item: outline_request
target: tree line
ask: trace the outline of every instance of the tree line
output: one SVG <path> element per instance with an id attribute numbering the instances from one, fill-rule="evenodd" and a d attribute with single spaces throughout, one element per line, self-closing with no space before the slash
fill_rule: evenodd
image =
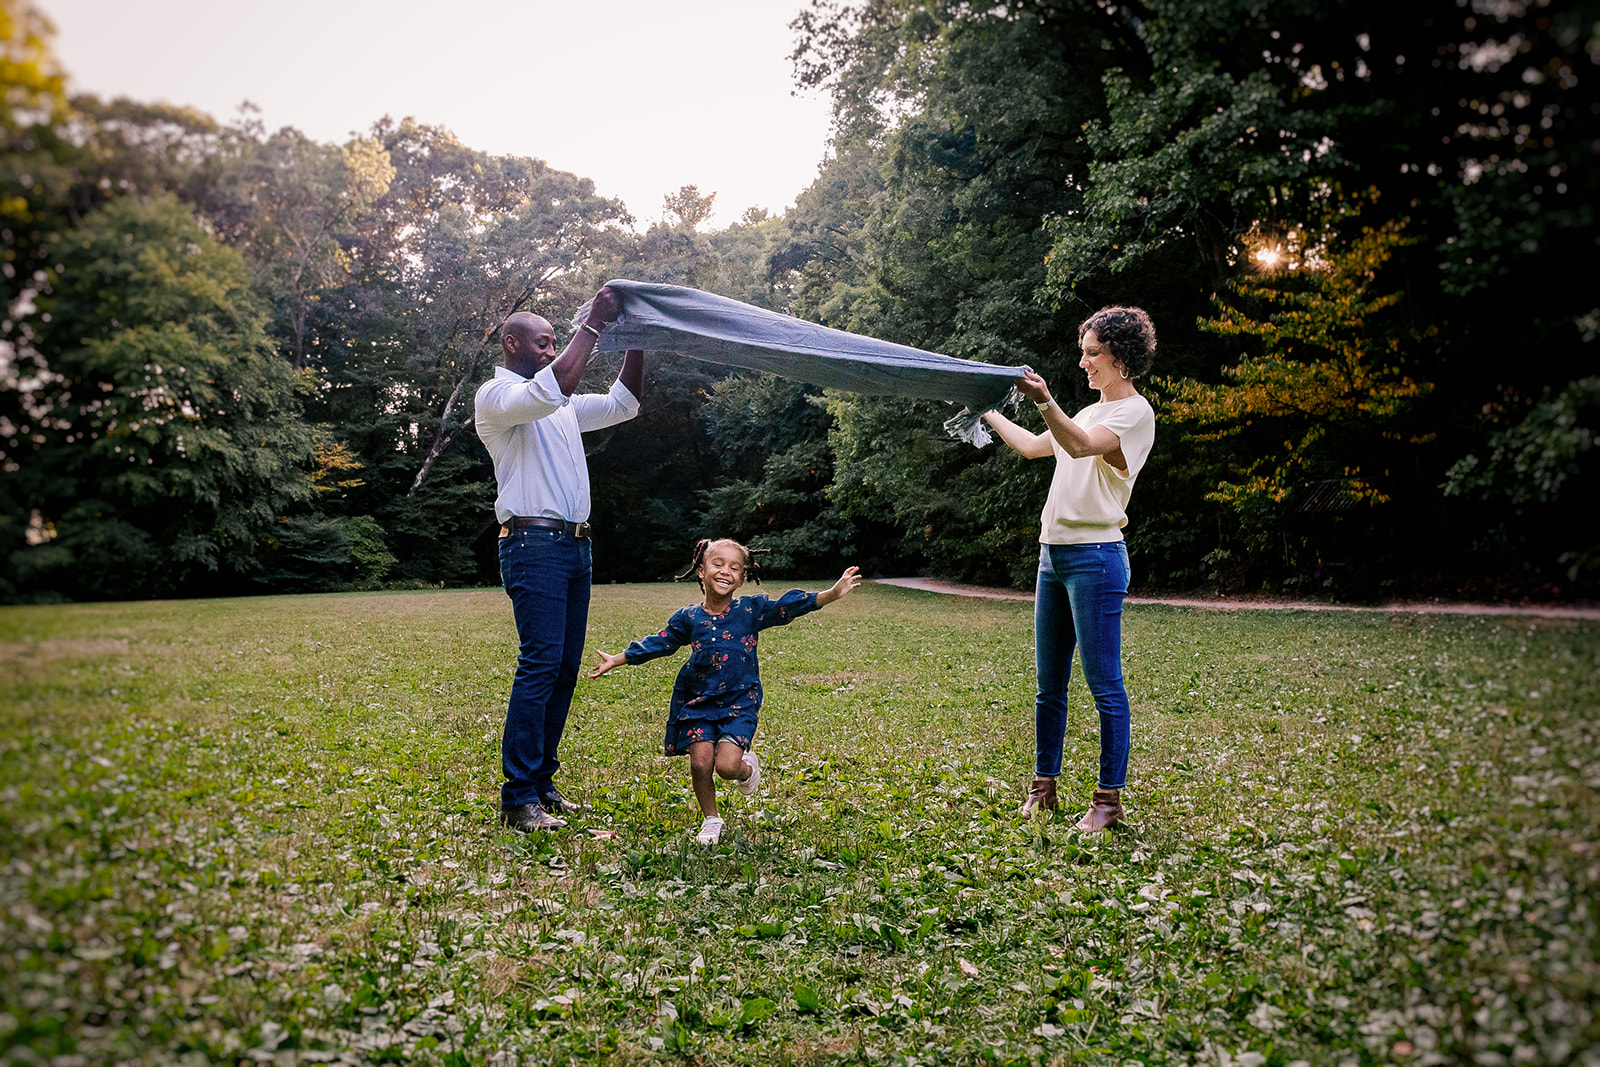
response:
<path id="1" fill-rule="evenodd" d="M 1171 3 L 814 1 L 794 19 L 796 84 L 832 94 L 835 128 L 817 177 L 782 216 L 755 209 L 722 230 L 708 227 L 714 196 L 689 186 L 665 198 L 665 221 L 644 229 L 588 180 L 528 158 L 480 153 L 442 128 L 384 118 L 342 145 L 168 106 L 68 95 L 43 15 L 23 0 L 0 5 L 0 289 L 0 596 L 11 602 L 494 583 L 493 471 L 471 425 L 473 392 L 498 361 L 497 325 L 515 309 L 556 322 L 611 276 L 689 285 L 827 324 L 953 355 L 1036 367 L 1068 405 L 1090 399 L 1076 365 L 1076 322 L 1107 302 L 1146 306 L 1161 333 L 1149 394 L 1161 427 L 1127 531 L 1136 582 L 1147 587 L 1253 589 L 1358 597 L 1400 594 L 1591 595 L 1600 584 L 1600 555 L 1583 500 L 1592 489 L 1600 380 L 1593 368 L 1600 302 L 1585 262 L 1594 255 L 1600 3 L 1436 1 L 1428 17 L 1404 19 L 1352 3 L 1185 0 Z M 653 353 L 642 416 L 590 440 L 598 581 L 667 577 L 705 533 L 743 538 L 780 574 L 828 568 L 844 557 L 877 571 L 1029 585 L 1048 467 L 946 439 L 939 404 L 849 395 Z"/>

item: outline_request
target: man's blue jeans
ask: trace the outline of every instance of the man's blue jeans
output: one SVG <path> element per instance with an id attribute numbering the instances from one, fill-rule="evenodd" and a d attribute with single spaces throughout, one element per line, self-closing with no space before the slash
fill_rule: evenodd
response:
<path id="1" fill-rule="evenodd" d="M 512 602 L 520 649 L 509 701 L 502 743 L 503 774 L 502 805 L 508 807 L 539 802 L 560 766 L 557 754 L 581 665 L 590 595 L 592 560 L 590 542 L 559 531 L 532 528 L 515 530 L 498 542 L 503 585 Z"/>
<path id="2" fill-rule="evenodd" d="M 1055 777 L 1061 773 L 1070 674 L 1074 648 L 1080 648 L 1085 680 L 1099 712 L 1101 746 L 1099 788 L 1118 789 L 1124 788 L 1130 747 L 1130 711 L 1121 669 L 1121 614 L 1131 575 L 1124 541 L 1085 544 L 1042 545 L 1036 591 L 1036 655 L 1038 692 L 1036 703 L 1036 775 Z"/>

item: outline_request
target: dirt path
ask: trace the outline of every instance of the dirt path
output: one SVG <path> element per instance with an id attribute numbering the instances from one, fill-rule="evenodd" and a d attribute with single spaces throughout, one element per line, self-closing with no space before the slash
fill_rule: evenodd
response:
<path id="1" fill-rule="evenodd" d="M 1503 615 L 1592 620 L 1600 620 L 1600 607 L 1549 605 L 1507 605 L 1428 602 L 1396 602 L 1378 606 L 1352 606 L 1283 599 L 1155 598 L 1129 596 L 1125 601 L 1130 604 L 1175 606 L 1225 611 L 1253 610 L 1345 611 L 1399 613 L 1474 615 Z M 1033 594 L 1014 590 L 947 582 L 920 578 L 875 579 L 878 583 L 944 594 L 1004 600 L 1033 601 Z"/>

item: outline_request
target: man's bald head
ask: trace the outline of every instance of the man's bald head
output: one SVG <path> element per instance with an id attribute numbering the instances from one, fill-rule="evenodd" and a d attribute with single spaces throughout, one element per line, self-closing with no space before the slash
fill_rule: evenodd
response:
<path id="1" fill-rule="evenodd" d="M 516 312 L 507 318 L 500 329 L 505 367 L 525 377 L 531 377 L 556 358 L 554 330 L 550 323 L 541 316 L 528 312 Z"/>
<path id="2" fill-rule="evenodd" d="M 507 337 L 516 337 L 519 342 L 532 342 L 537 332 L 547 332 L 553 334 L 553 329 L 550 323 L 541 316 L 524 311 L 514 313 L 505 320 L 501 329 L 503 344 Z"/>

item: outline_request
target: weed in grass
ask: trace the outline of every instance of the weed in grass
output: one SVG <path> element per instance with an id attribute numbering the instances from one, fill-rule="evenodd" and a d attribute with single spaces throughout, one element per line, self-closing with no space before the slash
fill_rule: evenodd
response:
<path id="1" fill-rule="evenodd" d="M 713 850 L 692 845 L 695 815 L 682 762 L 655 756 L 673 663 L 619 673 L 580 689 L 564 752 L 566 790 L 593 805 L 577 822 L 618 836 L 507 834 L 496 825 L 498 732 L 514 632 L 498 591 L 0 609 L 0 803 L 0 1038 L 9 1061 L 334 1060 L 440 1063 L 609 1061 L 1290 1064 L 1596 1063 L 1600 766 L 1595 633 L 1585 624 L 1476 619 L 1127 610 L 1124 646 L 1136 729 L 1127 827 L 1093 839 L 1075 833 L 1076 809 L 1030 824 L 1012 816 L 1031 763 L 1032 621 L 1027 604 L 979 604 L 875 586 L 788 630 L 765 652 L 764 795 L 726 798 L 729 832 Z M 590 643 L 614 648 L 679 603 L 682 587 L 596 589 Z M 1086 691 L 1076 689 L 1063 800 L 1087 801 L 1099 749 Z"/>

